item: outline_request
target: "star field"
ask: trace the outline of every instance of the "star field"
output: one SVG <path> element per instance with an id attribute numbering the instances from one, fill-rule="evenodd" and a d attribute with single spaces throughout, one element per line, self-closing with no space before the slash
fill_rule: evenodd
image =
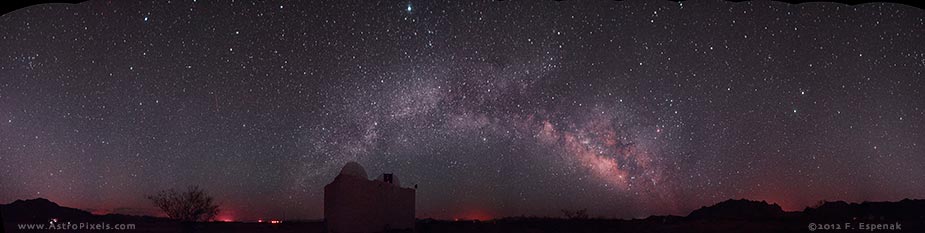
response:
<path id="1" fill-rule="evenodd" d="M 0 202 L 39 197 L 100 213 L 153 213 L 144 196 L 162 189 L 200 185 L 222 203 L 224 219 L 247 220 L 260 218 L 321 219 L 323 188 L 347 161 L 358 161 L 372 175 L 395 173 L 405 185 L 416 184 L 418 218 L 489 218 L 526 215 L 561 216 L 561 209 L 587 209 L 592 216 L 627 218 L 669 214 L 684 215 L 696 208 L 731 198 L 766 200 L 793 211 L 823 200 L 866 201 L 925 197 L 925 127 L 925 37 L 925 11 L 900 4 L 875 3 L 852 6 L 832 3 L 789 4 L 776 2 L 670 1 L 513 2 L 469 1 L 210 2 L 196 0 L 135 2 L 95 0 L 76 5 L 52 4 L 33 6 L 0 17 Z"/>

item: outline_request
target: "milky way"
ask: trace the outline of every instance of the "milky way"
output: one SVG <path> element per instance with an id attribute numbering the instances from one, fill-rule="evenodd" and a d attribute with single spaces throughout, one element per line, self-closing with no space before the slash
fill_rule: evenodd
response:
<path id="1" fill-rule="evenodd" d="M 776 2 L 668 1 L 517 2 L 466 1 L 213 2 L 192 0 L 143 2 L 103 1 L 33 6 L 0 16 L 0 202 L 39 197 L 100 213 L 155 214 L 144 196 L 162 189 L 200 185 L 223 203 L 222 219 L 249 220 L 258 218 L 321 219 L 323 188 L 347 161 L 358 161 L 370 174 L 395 173 L 405 186 L 416 185 L 418 218 L 493 218 L 509 216 L 561 216 L 561 210 L 587 209 L 592 216 L 627 218 L 669 214 L 683 215 L 696 208 L 731 198 L 766 200 L 795 211 L 821 200 L 866 201 L 925 197 L 925 134 L 925 75 L 925 11 L 904 5 L 877 3 L 852 6 L 832 3 L 785 4 Z"/>

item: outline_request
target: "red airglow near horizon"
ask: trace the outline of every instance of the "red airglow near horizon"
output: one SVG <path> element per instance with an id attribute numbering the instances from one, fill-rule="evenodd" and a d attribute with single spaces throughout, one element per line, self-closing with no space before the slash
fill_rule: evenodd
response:
<path id="1" fill-rule="evenodd" d="M 219 209 L 219 213 L 215 216 L 214 220 L 216 221 L 227 222 L 233 222 L 238 221 L 238 215 L 234 208 L 231 208 L 227 206 L 221 206 L 220 204 Z"/>
<path id="2" fill-rule="evenodd" d="M 878 199 L 872 200 L 857 196 L 843 195 L 836 193 L 815 193 L 809 194 L 797 189 L 787 182 L 770 180 L 756 177 L 752 182 L 760 183 L 760 188 L 745 192 L 739 195 L 726 197 L 722 199 L 711 200 L 695 206 L 682 207 L 673 212 L 662 214 L 669 214 L 681 216 L 685 216 L 692 211 L 704 206 L 710 206 L 728 199 L 744 199 L 756 201 L 764 201 L 770 204 L 777 204 L 785 211 L 791 212 L 796 211 L 803 211 L 806 207 L 811 207 L 823 200 L 836 201 L 843 201 L 857 203 L 865 201 L 898 201 L 903 198 L 897 197 L 893 199 Z M 164 213 L 151 206 L 142 205 L 128 208 L 123 207 L 115 208 L 126 202 L 119 201 L 96 203 L 102 205 L 94 206 L 84 205 L 59 197 L 52 197 L 48 199 L 62 206 L 82 209 L 95 215 L 119 214 L 138 215 L 144 215 L 158 217 L 167 217 Z M 475 220 L 484 221 L 501 218 L 516 216 L 517 215 L 504 215 L 491 211 L 491 209 L 474 202 L 464 204 L 468 207 L 441 214 L 418 212 L 417 218 L 421 219 L 430 218 L 453 221 Z M 249 208 L 247 212 L 240 212 L 238 206 L 224 200 L 220 207 L 221 211 L 214 221 L 223 222 L 254 222 L 258 219 L 262 219 L 266 222 L 273 220 L 302 219 L 321 219 L 321 216 L 313 217 L 298 217 L 292 218 L 273 214 L 263 215 L 269 211 L 258 211 Z M 553 214 L 546 217 L 563 217 L 559 215 Z M 600 214 L 590 209 L 592 215 Z M 267 206 L 263 208 L 271 209 L 273 207 Z"/>
<path id="3" fill-rule="evenodd" d="M 746 194 L 740 197 L 730 198 L 728 199 L 745 199 L 755 201 L 764 201 L 771 205 L 776 204 L 780 206 L 782 210 L 787 212 L 802 211 L 807 207 L 811 207 L 816 202 L 801 204 L 801 201 L 789 200 L 783 197 L 793 196 L 785 192 L 784 189 L 774 189 L 779 191 L 775 193 L 755 194 Z M 445 215 L 442 217 L 429 217 L 425 214 L 416 216 L 417 219 L 432 218 L 441 220 L 456 221 L 473 221 L 471 220 L 485 221 L 513 216 L 502 216 L 495 214 L 485 209 L 477 208 L 473 208 L 460 211 L 455 214 Z M 278 224 L 283 223 L 286 218 L 270 217 L 265 217 L 253 218 L 249 220 L 237 218 L 237 211 L 224 209 L 212 221 L 221 222 L 255 222 L 273 224 Z M 120 214 L 126 214 L 110 209 L 99 209 L 85 208 L 85 210 L 95 215 Z M 147 216 L 161 217 L 168 217 L 162 212 L 158 211 Z M 681 216 L 686 216 L 689 212 L 698 209 L 694 208 L 683 213 L 675 214 Z M 715 203 L 704 206 L 711 206 L 725 200 L 720 200 Z M 864 202 L 862 201 L 843 200 L 847 202 Z M 563 217 L 561 216 L 551 215 L 546 217 Z M 899 201 L 898 200 L 879 200 L 882 201 Z M 66 205 L 61 206 L 68 207 Z"/>
<path id="4" fill-rule="evenodd" d="M 223 212 L 220 212 L 218 216 L 215 217 L 215 221 L 226 222 L 235 222 L 235 218 L 234 215 L 230 214 L 227 214 Z"/>
<path id="5" fill-rule="evenodd" d="M 710 206 L 729 199 L 745 199 L 755 201 L 764 201 L 770 204 L 777 204 L 785 211 L 791 212 L 796 211 L 803 211 L 806 207 L 811 207 L 823 200 L 835 201 L 839 200 L 849 202 L 862 202 L 866 199 L 853 196 L 832 196 L 831 194 L 817 193 L 812 197 L 800 199 L 801 194 L 785 183 L 775 182 L 767 180 L 757 179 L 752 182 L 761 182 L 761 189 L 750 192 L 745 192 L 740 195 L 710 201 L 694 206 L 683 207 L 674 212 L 660 213 L 681 216 L 685 216 L 691 212 L 703 206 Z M 225 200 L 220 207 L 220 211 L 213 221 L 222 222 L 256 222 L 261 219 L 268 223 L 272 220 L 315 219 L 324 219 L 321 211 L 317 217 L 297 217 L 268 214 L 270 212 L 253 209 L 249 209 L 245 212 L 241 212 L 237 204 Z M 475 202 L 464 204 L 465 207 L 441 214 L 418 212 L 416 218 L 421 219 L 431 218 L 440 220 L 455 221 L 475 220 L 484 221 L 509 217 L 514 217 L 519 215 L 506 215 L 495 212 L 491 208 Z M 96 215 L 116 214 L 143 215 L 166 218 L 166 214 L 151 206 L 137 206 L 126 208 L 115 208 L 120 202 L 116 202 L 94 206 L 77 204 L 61 198 L 46 198 L 62 206 L 82 209 Z M 553 211 L 551 215 L 545 215 L 545 217 L 562 217 Z M 903 198 L 893 199 L 882 199 L 876 201 L 898 201 Z M 593 215 L 600 214 L 589 208 L 589 213 Z M 125 209 L 136 211 L 127 213 Z M 143 214 L 140 210 L 146 210 Z"/>
<path id="6" fill-rule="evenodd" d="M 492 214 L 491 214 L 486 211 L 478 209 L 470 209 L 472 210 L 467 210 L 462 212 L 461 214 L 455 215 L 454 216 L 452 220 L 457 221 L 472 220 L 476 220 L 483 221 L 490 220 L 494 218 Z"/>

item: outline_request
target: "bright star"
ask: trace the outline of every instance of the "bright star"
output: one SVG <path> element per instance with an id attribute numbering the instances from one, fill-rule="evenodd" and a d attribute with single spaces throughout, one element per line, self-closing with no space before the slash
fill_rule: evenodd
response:
<path id="1" fill-rule="evenodd" d="M 406 9 L 406 11 L 410 13 L 412 11 L 412 7 L 411 3 L 408 3 Z"/>

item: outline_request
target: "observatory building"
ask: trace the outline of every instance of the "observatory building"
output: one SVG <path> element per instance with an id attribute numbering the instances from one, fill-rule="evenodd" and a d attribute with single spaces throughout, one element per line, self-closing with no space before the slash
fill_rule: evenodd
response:
<path id="1" fill-rule="evenodd" d="M 401 187 L 398 178 L 392 174 L 382 174 L 375 180 L 369 180 L 364 168 L 356 162 L 349 162 L 341 170 L 331 183 L 324 187 L 324 214 L 326 229 L 328 233 L 362 233 L 381 232 L 397 230 L 413 230 L 415 223 L 415 189 Z"/>

